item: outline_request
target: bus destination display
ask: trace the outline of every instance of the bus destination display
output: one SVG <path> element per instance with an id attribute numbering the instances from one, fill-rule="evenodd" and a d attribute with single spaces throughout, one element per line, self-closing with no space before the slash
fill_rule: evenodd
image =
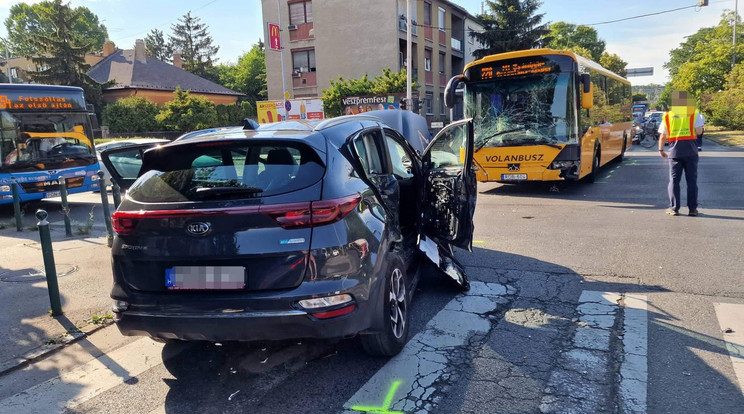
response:
<path id="1" fill-rule="evenodd" d="M 515 63 L 490 66 L 483 66 L 479 68 L 479 73 L 478 73 L 480 80 L 488 80 L 500 78 L 519 76 L 548 73 L 553 71 L 553 67 L 545 61 L 534 62 Z"/>
<path id="2" fill-rule="evenodd" d="M 0 97 L 0 110 L 21 111 L 49 111 L 80 110 L 85 108 L 82 96 L 69 96 L 69 94 L 59 95 L 2 94 Z"/>

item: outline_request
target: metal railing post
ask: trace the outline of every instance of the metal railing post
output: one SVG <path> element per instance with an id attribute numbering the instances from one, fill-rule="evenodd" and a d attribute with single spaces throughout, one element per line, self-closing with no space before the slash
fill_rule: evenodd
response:
<path id="1" fill-rule="evenodd" d="M 51 316 L 58 316 L 62 314 L 62 310 L 57 276 L 49 227 L 49 223 L 47 220 L 48 214 L 44 209 L 39 209 L 36 213 L 36 218 L 39 220 L 38 225 L 45 272 L 47 282 L 51 308 Z"/>
<path id="2" fill-rule="evenodd" d="M 107 243 L 108 247 L 111 247 L 113 243 L 113 232 L 111 222 L 111 216 L 108 199 L 107 192 L 105 185 L 101 185 L 101 195 L 104 218 L 105 223 L 107 232 Z M 100 170 L 96 173 L 99 177 L 99 182 L 104 184 L 105 173 Z"/>
<path id="3" fill-rule="evenodd" d="M 18 184 L 15 177 L 11 177 L 11 186 L 12 194 L 14 209 L 14 213 L 17 231 L 20 232 L 23 230 L 23 226 L 21 213 L 20 202 L 20 197 L 18 189 Z"/>
<path id="4" fill-rule="evenodd" d="M 70 217 L 69 215 L 70 211 L 67 196 L 66 180 L 64 176 L 59 176 L 59 182 L 60 194 L 62 207 L 64 222 L 66 236 L 68 237 L 72 236 L 72 231 Z"/>

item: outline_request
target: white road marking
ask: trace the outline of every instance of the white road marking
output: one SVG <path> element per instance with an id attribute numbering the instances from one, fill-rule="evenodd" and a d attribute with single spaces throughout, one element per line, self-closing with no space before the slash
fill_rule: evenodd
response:
<path id="1" fill-rule="evenodd" d="M 431 411 L 438 402 L 438 398 L 432 398 L 432 394 L 438 390 L 437 381 L 449 379 L 448 366 L 449 358 L 454 348 L 465 345 L 474 334 L 485 334 L 490 330 L 491 324 L 488 318 L 483 315 L 494 310 L 502 303 L 506 302 L 502 296 L 513 293 L 512 288 L 500 284 L 477 282 L 471 282 L 470 291 L 453 299 L 429 321 L 423 331 L 411 338 L 401 353 L 392 358 L 365 383 L 344 405 L 347 413 L 357 413 L 365 411 L 359 407 L 374 407 L 390 412 L 410 412 L 425 413 Z M 386 400 L 390 401 L 387 407 L 380 407 Z M 387 396 L 392 389 L 393 395 Z"/>
<path id="2" fill-rule="evenodd" d="M 742 392 L 744 395 L 744 305 L 740 304 L 722 303 L 714 303 L 714 305 L 718 320 L 723 333 L 723 338 L 726 344 L 739 385 Z"/>
<path id="3" fill-rule="evenodd" d="M 621 377 L 620 388 L 620 412 L 624 414 L 645 414 L 647 409 L 647 392 L 648 370 L 647 356 L 648 338 L 647 296 L 643 295 L 626 294 L 624 300 L 625 307 L 624 314 L 623 360 L 620 370 Z"/>
<path id="4" fill-rule="evenodd" d="M 24 414 L 60 412 L 80 404 L 124 382 L 161 363 L 161 355 L 163 344 L 156 343 L 148 338 L 143 338 L 89 362 L 75 369 L 62 373 L 58 376 L 5 399 L 0 402 L 0 411 L 4 413 Z"/>

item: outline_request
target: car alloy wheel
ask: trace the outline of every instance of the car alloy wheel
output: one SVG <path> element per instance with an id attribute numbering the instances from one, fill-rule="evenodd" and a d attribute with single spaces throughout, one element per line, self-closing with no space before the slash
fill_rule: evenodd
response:
<path id="1" fill-rule="evenodd" d="M 406 290 L 405 283 L 402 272 L 399 268 L 395 268 L 391 276 L 389 290 L 390 314 L 391 326 L 394 336 L 399 339 L 404 335 L 406 326 L 407 314 Z"/>

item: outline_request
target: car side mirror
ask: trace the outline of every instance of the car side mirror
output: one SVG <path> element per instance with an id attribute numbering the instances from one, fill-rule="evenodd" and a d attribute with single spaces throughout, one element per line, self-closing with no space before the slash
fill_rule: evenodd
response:
<path id="1" fill-rule="evenodd" d="M 593 107 L 593 85 L 589 74 L 582 74 L 581 77 L 582 90 L 581 99 L 582 109 L 589 109 Z"/>
<path id="2" fill-rule="evenodd" d="M 446 108 L 453 108 L 456 103 L 456 91 L 457 87 L 460 83 L 464 77 L 464 76 L 460 74 L 452 77 L 449 81 L 445 89 L 444 96 L 444 100 Z"/>

